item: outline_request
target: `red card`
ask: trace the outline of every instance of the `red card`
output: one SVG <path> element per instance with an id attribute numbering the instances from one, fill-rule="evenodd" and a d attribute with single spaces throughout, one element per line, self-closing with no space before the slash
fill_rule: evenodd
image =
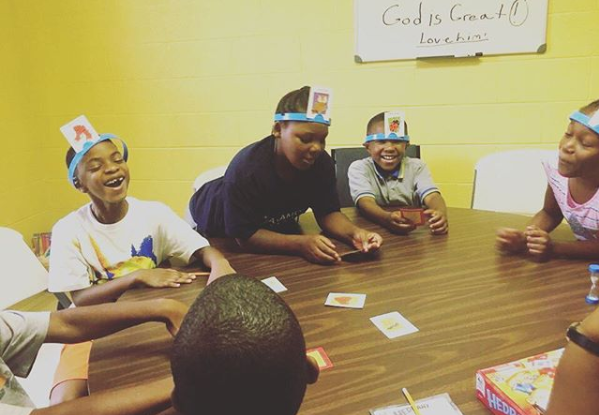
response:
<path id="1" fill-rule="evenodd" d="M 399 210 L 404 218 L 409 219 L 413 224 L 417 226 L 424 225 L 426 222 L 426 216 L 424 213 L 424 209 L 420 208 L 400 208 Z"/>
<path id="2" fill-rule="evenodd" d="M 317 347 L 319 348 L 315 348 L 307 350 L 306 355 L 314 358 L 317 362 L 320 370 L 328 369 L 334 367 L 331 361 L 327 355 L 322 347 Z"/>

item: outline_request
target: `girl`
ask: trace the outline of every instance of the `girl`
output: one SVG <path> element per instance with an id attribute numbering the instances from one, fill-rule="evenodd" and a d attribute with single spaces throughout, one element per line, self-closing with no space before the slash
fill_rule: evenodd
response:
<path id="1" fill-rule="evenodd" d="M 497 249 L 508 252 L 528 252 L 532 255 L 545 258 L 561 256 L 575 258 L 596 259 L 599 255 L 599 99 L 585 106 L 571 115 L 568 127 L 559 144 L 559 161 L 557 167 L 543 163 L 548 179 L 548 184 L 543 208 L 533 218 L 524 232 L 514 229 L 504 228 L 497 231 Z M 578 241 L 554 241 L 548 234 L 559 225 L 565 217 Z"/>
<path id="2" fill-rule="evenodd" d="M 242 248 L 258 252 L 297 254 L 314 263 L 330 263 L 341 260 L 331 239 L 321 235 L 300 235 L 298 224 L 299 216 L 309 208 L 313 209 L 316 220 L 324 232 L 365 252 L 378 249 L 383 240 L 378 234 L 356 227 L 341 213 L 335 185 L 336 181 L 333 160 L 324 150 L 330 121 L 321 114 L 310 115 L 308 105 L 311 88 L 306 86 L 287 94 L 281 99 L 277 107 L 271 135 L 242 149 L 232 160 L 224 176 L 205 184 L 193 195 L 188 207 L 199 232 L 206 236 L 234 237 Z"/>

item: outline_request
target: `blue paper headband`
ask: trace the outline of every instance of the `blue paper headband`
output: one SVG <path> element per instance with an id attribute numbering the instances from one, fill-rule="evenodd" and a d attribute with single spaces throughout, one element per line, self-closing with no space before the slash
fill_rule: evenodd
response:
<path id="1" fill-rule="evenodd" d="M 321 114 L 317 114 L 312 118 L 307 117 L 305 113 L 276 113 L 274 116 L 274 121 L 290 121 L 305 122 L 309 122 L 320 123 L 329 126 L 331 125 L 331 121 L 324 118 Z"/>
<path id="2" fill-rule="evenodd" d="M 409 135 L 400 136 L 395 133 L 392 132 L 387 136 L 383 133 L 374 134 L 366 136 L 364 143 L 365 144 L 372 141 L 382 141 L 387 140 L 392 141 L 409 142 Z"/>
<path id="3" fill-rule="evenodd" d="M 591 117 L 588 116 L 579 111 L 575 111 L 570 115 L 569 119 L 573 121 L 575 121 L 583 125 L 593 131 L 597 134 L 599 135 L 599 123 L 592 125 L 590 123 Z"/>
<path id="4" fill-rule="evenodd" d="M 123 147 L 123 157 L 126 162 L 128 159 L 128 149 L 124 141 L 117 137 L 116 135 L 107 133 L 108 134 L 100 134 L 98 140 L 93 142 L 89 141 L 85 143 L 81 151 L 77 152 L 71 161 L 68 171 L 68 178 L 71 184 L 75 187 L 75 172 L 77 167 L 79 163 L 88 152 L 92 148 L 97 144 L 101 142 L 114 139 L 118 139 L 122 143 Z"/>

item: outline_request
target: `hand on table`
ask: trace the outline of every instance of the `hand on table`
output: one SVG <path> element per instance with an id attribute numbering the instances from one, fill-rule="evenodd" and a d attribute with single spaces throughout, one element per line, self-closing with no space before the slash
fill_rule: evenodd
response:
<path id="1" fill-rule="evenodd" d="M 408 219 L 403 217 L 402 213 L 399 211 L 389 212 L 387 223 L 387 227 L 391 232 L 402 235 L 406 235 L 416 229 L 416 225 L 412 224 L 414 223 Z"/>
<path id="2" fill-rule="evenodd" d="M 142 287 L 162 288 L 169 287 L 176 288 L 183 284 L 191 283 L 196 278 L 195 274 L 183 272 L 171 269 L 159 268 L 152 269 L 145 269 L 136 271 L 135 286 Z"/>
<path id="3" fill-rule="evenodd" d="M 499 228 L 496 233 L 496 248 L 500 251 L 510 253 L 519 253 L 523 252 L 527 249 L 526 242 L 526 237 L 524 232 L 511 228 Z"/>
<path id="4" fill-rule="evenodd" d="M 437 235 L 446 234 L 448 231 L 448 221 L 447 217 L 445 213 L 437 210 L 432 209 L 428 209 L 424 211 L 425 215 L 429 216 L 428 223 L 432 234 Z"/>
<path id="5" fill-rule="evenodd" d="M 178 332 L 184 318 L 188 311 L 188 306 L 187 306 L 179 301 L 170 299 L 161 299 L 157 301 L 159 301 L 162 306 L 162 308 L 164 315 L 164 322 L 169 332 L 174 338 Z"/>
<path id="6" fill-rule="evenodd" d="M 553 250 L 553 245 L 549 233 L 535 226 L 528 226 L 524 234 L 526 238 L 526 246 L 530 254 L 534 256 L 538 257 L 542 259 L 548 258 L 551 254 Z"/>
<path id="7" fill-rule="evenodd" d="M 342 260 L 336 250 L 336 248 L 332 241 L 324 236 L 320 235 L 301 235 L 299 241 L 299 253 L 307 260 L 314 263 L 324 264 L 336 262 Z"/>
<path id="8" fill-rule="evenodd" d="M 355 248 L 360 250 L 365 253 L 375 251 L 379 249 L 383 241 L 382 237 L 378 234 L 374 232 L 371 232 L 361 228 L 357 228 L 352 237 L 352 241 Z"/>

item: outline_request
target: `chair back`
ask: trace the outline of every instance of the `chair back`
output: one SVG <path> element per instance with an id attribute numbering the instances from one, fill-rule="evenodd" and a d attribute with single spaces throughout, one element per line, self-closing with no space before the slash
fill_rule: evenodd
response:
<path id="1" fill-rule="evenodd" d="M 331 155 L 335 163 L 337 190 L 341 207 L 350 207 L 354 206 L 349 187 L 348 172 L 349 167 L 354 161 L 369 157 L 369 154 L 364 147 L 353 147 L 349 148 L 337 148 L 331 150 Z M 410 145 L 406 149 L 406 155 L 412 158 L 420 158 L 420 145 Z"/>
<path id="2" fill-rule="evenodd" d="M 547 184 L 546 176 L 541 161 L 557 160 L 557 150 L 524 149 L 494 153 L 481 158 L 476 164 L 474 174 L 474 179 L 471 208 L 475 209 L 511 213 L 533 214 L 542 208 Z"/>
<path id="3" fill-rule="evenodd" d="M 4 309 L 18 302 L 34 295 L 46 289 L 48 285 L 48 273 L 29 247 L 24 241 L 22 235 L 18 232 L 12 229 L 0 227 L 0 252 L 1 274 L 0 278 L 2 287 L 0 291 L 0 309 Z"/>

